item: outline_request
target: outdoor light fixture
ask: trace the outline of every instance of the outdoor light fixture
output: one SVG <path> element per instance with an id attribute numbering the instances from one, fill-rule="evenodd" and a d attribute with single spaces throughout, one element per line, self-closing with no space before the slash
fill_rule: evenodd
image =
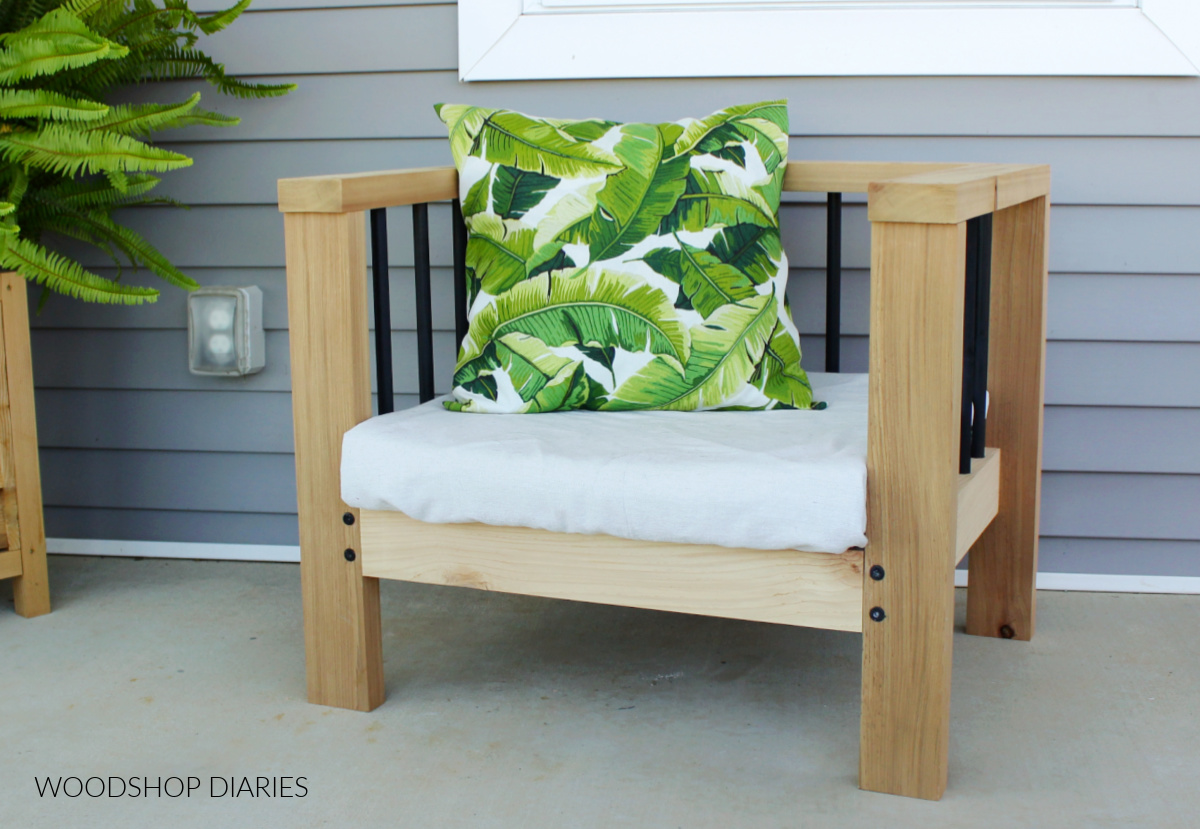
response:
<path id="1" fill-rule="evenodd" d="M 189 368 L 191 373 L 200 375 L 241 376 L 259 372 L 265 367 L 265 342 L 262 321 L 262 292 L 258 287 L 203 287 L 188 294 Z"/>

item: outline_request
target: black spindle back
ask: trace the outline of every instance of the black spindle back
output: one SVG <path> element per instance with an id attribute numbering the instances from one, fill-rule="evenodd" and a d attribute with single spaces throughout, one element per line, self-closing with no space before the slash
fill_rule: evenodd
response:
<path id="1" fill-rule="evenodd" d="M 468 235 L 459 200 L 455 199 L 453 203 L 453 237 L 455 322 L 456 348 L 460 348 L 468 329 L 467 306 L 467 293 L 465 260 L 467 240 Z"/>
<path id="2" fill-rule="evenodd" d="M 827 199 L 826 269 L 825 372 L 840 372 L 841 310 L 842 244 L 842 194 L 830 192 Z"/>
<path id="3" fill-rule="evenodd" d="M 375 326 L 376 382 L 378 393 L 378 414 L 385 414 L 394 411 L 393 351 L 391 342 L 390 291 L 386 210 L 382 208 L 370 210 Z M 428 203 L 412 205 L 414 271 L 419 399 L 423 404 L 435 396 L 433 349 L 433 334 Z M 465 261 L 466 230 L 458 200 L 453 201 L 453 224 L 455 320 L 456 342 L 460 344 L 467 330 Z"/>
<path id="4" fill-rule="evenodd" d="M 414 264 L 416 311 L 419 400 L 423 403 L 434 398 L 434 373 L 432 335 L 432 310 L 430 276 L 430 256 L 428 204 L 413 204 Z"/>
<path id="5" fill-rule="evenodd" d="M 373 286 L 378 414 L 385 414 L 394 411 L 394 400 L 390 308 L 390 289 L 386 208 L 370 209 L 370 228 L 372 247 L 372 268 Z"/>
<path id="6" fill-rule="evenodd" d="M 959 472 L 965 474 L 971 472 L 971 459 L 984 457 L 986 434 L 986 422 L 992 240 L 992 214 L 985 215 L 968 220 L 964 306 L 964 348 Z"/>

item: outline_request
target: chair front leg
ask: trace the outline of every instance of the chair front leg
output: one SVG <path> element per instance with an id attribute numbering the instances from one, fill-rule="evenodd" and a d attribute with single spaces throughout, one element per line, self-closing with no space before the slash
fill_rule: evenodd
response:
<path id="1" fill-rule="evenodd" d="M 290 213 L 285 215 L 289 323 L 301 555 L 308 698 L 313 703 L 370 711 L 384 700 L 378 580 L 363 577 L 358 511 L 350 509 L 340 499 L 340 452 L 343 432 L 371 416 L 364 213 Z"/>
<path id="2" fill-rule="evenodd" d="M 958 459 L 966 225 L 875 222 L 872 226 L 871 318 L 868 475 L 868 544 L 865 550 L 860 788 L 927 799 L 940 799 L 947 782 L 953 621 Z"/>

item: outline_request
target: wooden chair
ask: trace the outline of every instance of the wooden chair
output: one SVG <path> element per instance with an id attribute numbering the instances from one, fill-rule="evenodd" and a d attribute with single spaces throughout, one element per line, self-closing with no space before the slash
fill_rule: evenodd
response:
<path id="1" fill-rule="evenodd" d="M 867 548 L 834 554 L 701 547 L 480 525 L 425 524 L 398 513 L 351 509 L 340 500 L 339 469 L 342 434 L 372 415 L 365 210 L 457 199 L 457 177 L 452 167 L 280 180 L 278 197 L 285 224 L 308 694 L 315 703 L 369 711 L 384 701 L 378 580 L 388 578 L 862 632 L 863 646 L 860 788 L 936 800 L 946 788 L 955 566 L 970 549 L 967 633 L 1028 640 L 1034 632 L 1042 425 L 1049 169 L 1021 165 L 789 162 L 784 190 L 824 193 L 867 192 L 872 229 L 870 330 Z M 959 472 L 964 407 L 964 319 L 969 268 L 990 261 L 990 367 L 972 388 L 990 390 L 987 452 Z M 418 279 L 420 342 L 429 342 L 428 252 L 418 245 Z M 990 217 L 991 253 L 974 238 L 968 258 L 969 237 L 980 217 Z M 432 396 L 432 360 L 422 357 L 422 390 Z M 461 254 L 464 234 L 459 224 L 455 248 Z"/>
<path id="2" fill-rule="evenodd" d="M 14 273 L 2 273 L 0 277 L 0 488 L 0 579 L 12 579 L 15 607 L 18 614 L 29 618 L 50 612 L 40 477 L 25 279 Z"/>

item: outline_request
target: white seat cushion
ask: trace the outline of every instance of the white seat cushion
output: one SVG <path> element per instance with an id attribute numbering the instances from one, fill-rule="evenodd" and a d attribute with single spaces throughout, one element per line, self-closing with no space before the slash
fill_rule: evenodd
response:
<path id="1" fill-rule="evenodd" d="M 473 522 L 649 540 L 766 549 L 792 549 L 837 553 L 866 543 L 867 374 L 811 374 L 816 399 L 828 402 L 827 409 L 741 412 L 571 412 L 511 415 L 457 413 L 445 410 L 440 400 L 366 421 L 344 435 L 341 474 L 342 497 L 348 505 L 367 509 L 400 511 L 419 520 L 436 523 Z"/>

